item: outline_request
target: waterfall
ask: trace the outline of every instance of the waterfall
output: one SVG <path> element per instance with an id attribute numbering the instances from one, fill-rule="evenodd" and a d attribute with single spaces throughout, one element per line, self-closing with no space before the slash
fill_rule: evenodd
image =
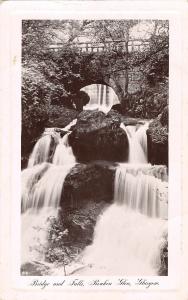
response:
<path id="1" fill-rule="evenodd" d="M 34 147 L 32 154 L 30 156 L 28 164 L 28 167 L 32 167 L 37 164 L 48 161 L 50 151 L 51 139 L 51 135 L 43 135 L 37 142 Z"/>
<path id="2" fill-rule="evenodd" d="M 30 183 L 28 188 L 23 187 L 22 206 L 22 263 L 29 261 L 45 261 L 44 253 L 47 246 L 47 238 L 49 225 L 48 221 L 50 217 L 57 217 L 58 209 L 60 205 L 61 198 L 63 186 L 64 181 L 66 176 L 74 164 L 66 164 L 68 165 L 59 166 L 51 165 L 44 173 L 40 179 L 36 182 L 38 174 L 34 169 L 33 171 L 35 175 L 31 174 L 30 178 L 25 180 L 25 181 Z M 36 169 L 40 169 L 39 166 L 44 169 L 45 166 L 41 165 L 35 167 Z"/>
<path id="3" fill-rule="evenodd" d="M 48 163 L 44 163 L 33 166 L 32 168 L 28 168 L 22 171 L 21 177 L 22 185 L 22 195 L 21 200 L 22 212 L 26 211 L 30 206 L 31 208 L 31 201 L 33 194 L 33 188 L 42 175 L 45 173 L 50 166 L 50 164 Z"/>
<path id="4" fill-rule="evenodd" d="M 119 205 L 115 203 L 105 210 L 100 216 L 95 227 L 93 244 L 85 249 L 82 255 L 81 262 L 86 267 L 76 274 L 82 275 L 107 276 L 151 276 L 156 275 L 161 265 L 160 250 L 165 242 L 165 235 L 167 231 L 166 223 L 163 219 L 150 218 L 135 211 Z"/>
<path id="5" fill-rule="evenodd" d="M 125 206 L 153 218 L 159 217 L 165 219 L 167 218 L 168 200 L 168 195 L 167 182 L 160 179 L 161 173 L 160 168 L 156 167 L 156 169 L 159 169 L 159 174 L 157 179 L 152 173 L 155 172 L 157 171 L 153 168 L 153 172 L 149 169 L 152 167 L 142 169 L 141 167 L 135 175 L 135 170 L 130 168 L 127 171 L 126 165 L 124 166 L 123 164 L 117 168 L 116 172 L 114 190 L 114 199 L 115 203 Z M 166 174 L 166 168 L 164 167 L 163 173 Z"/>
<path id="6" fill-rule="evenodd" d="M 53 164 L 58 165 L 63 165 L 67 163 L 70 164 L 72 164 L 76 162 L 75 160 L 75 156 L 73 154 L 72 147 L 69 146 L 68 137 L 70 133 L 66 133 L 63 138 L 60 139 L 55 151 L 53 158 Z"/>
<path id="7" fill-rule="evenodd" d="M 162 263 L 161 258 L 161 248 L 165 245 L 167 237 L 168 198 L 167 173 L 167 168 L 164 166 L 153 166 L 147 163 L 147 143 L 146 132 L 148 125 L 147 122 L 144 126 L 140 126 L 137 130 L 136 126 L 125 126 L 121 123 L 121 128 L 123 128 L 127 134 L 129 143 L 129 158 L 128 163 L 119 164 L 116 170 L 114 185 L 114 203 L 107 208 L 99 217 L 95 226 L 93 243 L 84 250 L 81 256 L 80 261 L 84 267 L 75 274 L 82 275 L 112 275 L 141 276 L 149 276 L 158 275 Z"/>
<path id="8" fill-rule="evenodd" d="M 75 124 L 77 120 L 73 120 L 69 125 L 62 129 L 46 128 L 42 136 L 35 145 L 28 164 L 28 168 L 22 171 L 22 199 L 21 203 L 22 213 L 22 263 L 29 261 L 44 261 L 45 259 L 44 255 L 47 244 L 47 239 L 49 223 L 48 221 L 51 216 L 57 217 L 58 209 L 60 205 L 61 198 L 64 181 L 67 175 L 76 162 L 72 149 L 69 145 L 68 140 L 68 135 L 69 137 L 71 127 Z M 48 163 L 52 138 L 55 140 L 56 148 L 52 158 L 52 163 Z M 60 134 L 61 130 L 62 132 L 69 131 L 61 139 Z"/>
<path id="9" fill-rule="evenodd" d="M 58 208 L 60 203 L 61 195 L 64 181 L 66 176 L 74 164 L 73 165 L 67 164 L 69 165 L 59 166 L 54 166 L 52 165 L 45 173 L 37 183 L 33 186 L 33 190 L 32 197 L 29 198 L 30 202 L 25 205 L 25 207 L 34 209 L 33 210 L 37 212 L 40 208 L 45 207 L 51 207 Z"/>
<path id="10" fill-rule="evenodd" d="M 113 105 L 119 103 L 118 97 L 112 88 L 108 86 L 100 84 L 92 84 L 81 89 L 81 90 L 86 92 L 89 96 L 90 98 L 90 102 L 83 108 L 87 110 L 92 110 L 97 109 L 106 113 L 110 110 Z"/>
<path id="11" fill-rule="evenodd" d="M 50 207 L 43 207 L 38 213 L 34 213 L 33 209 L 28 209 L 22 214 L 21 225 L 21 261 L 23 265 L 23 263 L 34 262 L 45 263 L 45 250 L 48 245 L 47 236 L 48 238 L 49 221 L 51 217 L 57 217 L 57 213 L 58 213 L 57 209 Z"/>
<path id="12" fill-rule="evenodd" d="M 168 188 L 167 183 L 168 179 L 167 168 L 161 165 L 153 166 L 147 162 L 147 140 L 146 131 L 148 127 L 148 122 L 141 126 L 126 126 L 121 123 L 121 128 L 126 132 L 129 144 L 129 158 L 127 163 L 118 164 L 115 175 L 114 184 L 114 196 L 113 203 L 106 208 L 98 218 L 94 230 L 93 242 L 83 250 L 77 262 L 83 267 L 74 273 L 80 275 L 153 276 L 157 275 L 161 266 L 161 250 L 167 239 L 168 195 Z M 76 122 L 75 120 L 63 129 L 67 132 L 63 137 L 53 129 L 46 129 L 43 135 L 36 144 L 30 158 L 28 168 L 22 172 L 22 262 L 40 261 L 45 263 L 45 251 L 48 246 L 48 234 L 50 217 L 57 216 L 60 205 L 63 186 L 65 178 L 75 164 L 75 158 L 68 141 L 71 128 Z M 51 159 L 52 163 L 48 163 L 52 138 L 56 138 L 56 148 Z M 104 102 L 103 96 L 104 88 L 98 86 L 98 100 L 101 108 Z M 63 274 L 61 269 L 59 274 Z"/>
<path id="13" fill-rule="evenodd" d="M 140 126 L 137 130 L 137 127 L 135 126 L 125 126 L 122 122 L 121 127 L 126 133 L 128 138 L 129 144 L 129 155 L 128 162 L 131 163 L 147 163 L 147 138 L 146 131 L 148 127 L 148 123 L 144 124 L 146 125 Z"/>

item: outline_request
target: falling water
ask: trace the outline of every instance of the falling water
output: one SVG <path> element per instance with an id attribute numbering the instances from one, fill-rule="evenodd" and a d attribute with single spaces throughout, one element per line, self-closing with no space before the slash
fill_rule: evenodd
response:
<path id="1" fill-rule="evenodd" d="M 48 220 L 50 216 L 57 216 L 58 209 L 60 206 L 62 191 L 65 178 L 75 164 L 76 161 L 71 148 L 68 142 L 68 137 L 70 133 L 69 129 L 77 122 L 74 120 L 62 130 L 69 131 L 61 139 L 60 134 L 60 128 L 58 131 L 52 128 L 48 128 L 44 131 L 43 135 L 36 144 L 29 160 L 28 168 L 22 171 L 22 249 L 22 263 L 29 261 L 44 261 L 45 257 L 44 258 L 45 249 L 47 246 L 47 237 L 49 224 Z M 52 137 L 57 145 L 51 164 L 43 161 L 49 161 L 50 146 Z"/>
<path id="2" fill-rule="evenodd" d="M 167 218 L 167 211 L 168 195 L 167 182 L 160 179 L 161 173 L 160 168 L 156 167 L 157 170 L 151 167 L 145 168 L 144 169 L 140 168 L 136 174 L 135 170 L 130 168 L 126 169 L 126 163 L 124 166 L 123 164 L 118 167 L 116 171 L 114 191 L 114 199 L 116 204 L 124 205 L 132 210 L 137 211 L 145 215 L 150 217 L 155 218 L 159 217 L 165 219 Z M 163 173 L 165 179 L 166 175 L 166 167 L 164 167 Z M 155 173 L 158 169 L 160 174 L 155 177 Z"/>
<path id="3" fill-rule="evenodd" d="M 122 128 L 127 132 L 129 143 L 129 163 L 121 164 L 117 167 L 116 172 L 114 186 L 114 203 L 105 210 L 99 217 L 95 227 L 93 243 L 84 250 L 80 259 L 83 266 L 76 274 L 81 275 L 105 275 L 150 276 L 157 275 L 161 266 L 161 248 L 166 244 L 168 207 L 167 180 L 167 170 L 165 166 L 153 166 L 147 163 L 147 143 L 146 136 L 147 124 L 141 127 L 137 131 L 135 126 L 129 126 L 125 127 L 122 123 Z"/>
<path id="4" fill-rule="evenodd" d="M 100 84 L 92 84 L 81 89 L 84 91 L 89 95 L 90 98 L 90 102 L 83 108 L 86 109 L 91 110 L 98 109 L 103 112 L 106 113 L 110 110 L 113 105 L 119 103 L 118 97 L 117 96 L 112 88 L 108 86 Z"/>
<path id="5" fill-rule="evenodd" d="M 22 264 L 29 262 L 40 262 L 45 263 L 45 250 L 47 247 L 47 239 L 49 227 L 49 221 L 51 217 L 57 217 L 57 213 L 58 213 L 57 209 L 50 207 L 44 207 L 37 213 L 32 210 L 34 209 L 28 209 L 22 214 L 22 218 L 21 223 L 22 223 L 21 230 L 22 243 L 21 244 L 21 260 Z"/>
<path id="6" fill-rule="evenodd" d="M 152 219 L 132 210 L 128 209 L 124 206 L 113 204 L 100 216 L 96 225 L 94 235 L 94 240 L 92 245 L 86 248 L 83 254 L 82 263 L 86 266 L 83 270 L 79 272 L 79 275 L 110 275 L 143 276 L 156 275 L 161 265 L 160 254 L 160 249 L 163 245 L 165 241 L 164 235 L 166 234 L 166 221 L 159 219 Z"/>
<path id="7" fill-rule="evenodd" d="M 29 159 L 28 166 L 29 168 L 32 167 L 37 164 L 48 161 L 50 151 L 51 139 L 51 135 L 43 135 L 37 142 L 35 145 L 33 150 Z"/>
<path id="8" fill-rule="evenodd" d="M 22 171 L 21 179 L 22 183 L 22 207 L 22 212 L 26 211 L 27 209 L 31 207 L 31 201 L 33 194 L 33 189 L 35 185 L 37 182 L 47 170 L 50 166 L 50 164 L 45 162 L 44 163 L 36 165 L 31 168 L 28 168 Z"/>
<path id="9" fill-rule="evenodd" d="M 44 258 L 45 249 L 47 246 L 47 238 L 49 225 L 48 220 L 51 216 L 57 217 L 58 207 L 59 209 L 60 204 L 64 180 L 73 165 L 67 164 L 69 165 L 59 166 L 51 165 L 48 169 L 38 181 L 33 180 L 28 189 L 24 188 L 22 198 L 22 205 L 24 213 L 22 215 L 22 264 L 26 261 L 44 261 L 45 257 Z"/>
<path id="10" fill-rule="evenodd" d="M 114 185 L 114 203 L 107 208 L 99 217 L 94 232 L 93 244 L 85 248 L 79 259 L 79 263 L 84 267 L 75 273 L 78 275 L 115 275 L 140 276 L 157 275 L 161 264 L 161 250 L 166 241 L 168 209 L 167 182 L 168 177 L 166 167 L 162 166 L 153 166 L 147 163 L 147 143 L 146 132 L 148 124 L 139 127 L 133 126 L 125 126 L 121 124 L 128 137 L 129 145 L 129 158 L 128 163 L 119 164 L 116 170 Z M 46 131 L 34 151 L 33 156 L 33 163 L 29 164 L 29 168 L 23 171 L 22 178 L 22 262 L 37 260 L 45 261 L 44 250 L 47 246 L 48 220 L 49 216 L 57 216 L 58 209 L 60 205 L 62 190 L 65 178 L 72 167 L 75 163 L 75 159 L 71 148 L 68 143 L 68 139 L 69 133 L 65 134 L 62 138 L 58 137 L 57 147 L 52 160 L 52 164 L 41 162 L 48 159 L 51 136 L 52 132 Z M 100 106 L 104 102 L 100 97 Z M 67 128 L 69 132 L 72 125 Z M 42 152 L 45 156 L 41 158 Z"/>
<path id="11" fill-rule="evenodd" d="M 137 130 L 137 127 L 135 126 L 125 126 L 122 122 L 121 127 L 126 133 L 128 138 L 129 144 L 129 155 L 128 162 L 131 163 L 147 163 L 147 138 L 146 131 L 148 127 L 148 123 L 147 122 L 144 126 L 140 126 Z"/>
<path id="12" fill-rule="evenodd" d="M 58 165 L 72 164 L 76 162 L 75 157 L 73 153 L 72 148 L 69 144 L 68 139 L 70 133 L 66 133 L 63 138 L 60 139 L 55 151 L 53 158 L 53 164 Z"/>

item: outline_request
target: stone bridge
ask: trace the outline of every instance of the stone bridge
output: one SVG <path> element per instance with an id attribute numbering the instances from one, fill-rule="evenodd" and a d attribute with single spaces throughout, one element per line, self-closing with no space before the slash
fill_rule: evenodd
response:
<path id="1" fill-rule="evenodd" d="M 103 72 L 104 76 L 100 81 L 97 79 L 87 83 L 81 87 L 81 88 L 88 84 L 92 84 L 97 83 L 105 84 L 113 88 L 119 99 L 121 103 L 126 96 L 128 90 L 128 94 L 133 94 L 141 90 L 141 86 L 144 78 L 142 72 L 137 68 L 132 69 L 128 71 L 128 72 L 124 70 L 113 72 L 113 66 L 108 65 L 103 68 Z M 125 48 L 125 42 L 120 40 L 115 42 L 110 41 L 103 43 L 95 43 L 86 40 L 81 42 L 77 41 L 75 44 L 79 49 L 81 53 L 96 53 L 96 55 L 107 53 L 114 51 L 119 51 L 123 52 Z M 128 49 L 129 53 L 139 51 L 144 51 L 148 46 L 149 42 L 146 40 L 130 40 L 128 44 Z M 62 43 L 58 43 L 49 47 L 53 51 L 59 51 L 62 47 Z M 121 67 L 121 58 L 119 58 L 117 63 Z"/>

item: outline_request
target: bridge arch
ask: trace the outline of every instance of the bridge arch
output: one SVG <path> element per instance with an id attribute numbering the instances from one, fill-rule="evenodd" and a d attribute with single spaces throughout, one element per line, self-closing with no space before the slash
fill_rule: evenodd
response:
<path id="1" fill-rule="evenodd" d="M 85 86 L 79 90 L 86 92 L 88 95 L 90 99 L 88 104 L 84 106 L 84 110 L 85 109 L 91 110 L 98 109 L 106 113 L 107 112 L 110 110 L 113 105 L 121 103 L 118 97 L 118 96 L 112 87 L 111 88 L 108 84 L 100 83 L 94 83 Z"/>

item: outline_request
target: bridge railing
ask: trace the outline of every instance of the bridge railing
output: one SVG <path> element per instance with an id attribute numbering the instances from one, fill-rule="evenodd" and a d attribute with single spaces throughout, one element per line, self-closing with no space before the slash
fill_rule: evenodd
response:
<path id="1" fill-rule="evenodd" d="M 125 41 L 117 41 L 113 42 L 112 41 L 103 43 L 83 42 L 78 42 L 74 44 L 73 45 L 77 46 L 80 50 L 80 52 L 108 52 L 114 50 L 118 50 L 125 51 Z M 144 51 L 149 45 L 149 44 L 148 40 L 130 40 L 128 44 L 128 51 L 131 52 L 139 51 Z M 55 51 L 62 50 L 60 49 L 64 46 L 63 45 L 62 43 L 58 43 L 54 45 L 50 45 L 50 49 Z"/>

